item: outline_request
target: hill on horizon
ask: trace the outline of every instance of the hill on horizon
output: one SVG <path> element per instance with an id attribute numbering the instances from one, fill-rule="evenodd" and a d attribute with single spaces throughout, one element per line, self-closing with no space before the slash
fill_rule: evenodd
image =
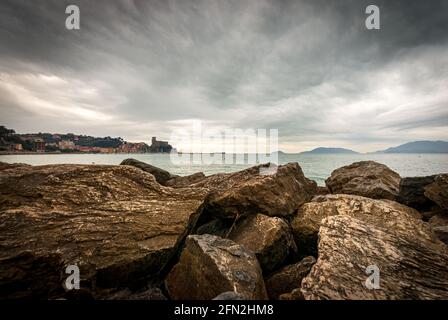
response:
<path id="1" fill-rule="evenodd" d="M 448 153 L 448 142 L 444 141 L 415 141 L 400 145 L 396 147 L 392 147 L 384 150 L 378 151 L 375 153 Z"/>
<path id="2" fill-rule="evenodd" d="M 309 151 L 301 152 L 298 154 L 358 154 L 358 152 L 349 149 L 343 148 L 323 147 L 319 147 Z"/>

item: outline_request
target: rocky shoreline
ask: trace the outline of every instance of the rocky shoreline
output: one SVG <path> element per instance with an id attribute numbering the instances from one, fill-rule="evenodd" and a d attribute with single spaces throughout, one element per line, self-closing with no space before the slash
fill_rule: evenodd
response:
<path id="1" fill-rule="evenodd" d="M 386 166 L 372 161 L 359 162 L 335 170 L 326 181 L 326 187 L 318 187 L 315 182 L 305 177 L 298 163 L 291 163 L 277 167 L 267 164 L 256 166 L 238 172 L 206 176 L 202 173 L 181 177 L 133 159 L 127 159 L 120 165 L 55 165 L 35 166 L 0 163 L 0 299 L 36 298 L 41 299 L 223 299 L 228 300 L 307 299 L 448 299 L 448 174 L 411 178 L 403 178 Z M 80 289 L 67 290 L 63 285 L 68 276 L 65 268 L 70 265 L 78 266 L 80 273 Z M 370 286 L 371 272 L 378 274 L 378 286 Z"/>

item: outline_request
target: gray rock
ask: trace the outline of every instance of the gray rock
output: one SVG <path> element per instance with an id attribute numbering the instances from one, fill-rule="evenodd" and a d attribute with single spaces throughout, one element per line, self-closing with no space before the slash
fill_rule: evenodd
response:
<path id="1" fill-rule="evenodd" d="M 169 296 L 173 299 L 209 300 L 215 298 L 223 292 L 233 291 L 249 300 L 258 299 L 267 299 L 267 296 L 260 266 L 254 254 L 242 246 L 230 240 L 220 238 L 216 236 L 206 234 L 204 235 L 191 235 L 187 237 L 186 244 L 179 261 L 170 272 L 165 281 Z"/>

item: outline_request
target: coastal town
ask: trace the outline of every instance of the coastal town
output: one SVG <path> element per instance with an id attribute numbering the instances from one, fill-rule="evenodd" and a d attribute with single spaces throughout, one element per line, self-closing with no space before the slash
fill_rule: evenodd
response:
<path id="1" fill-rule="evenodd" d="M 57 133 L 37 133 L 17 134 L 14 129 L 9 129 L 4 126 L 0 126 L 0 154 L 31 153 L 102 153 L 106 154 L 121 153 L 169 153 L 175 150 L 167 141 L 159 141 L 156 137 L 152 137 L 150 146 L 144 142 L 127 142 L 120 137 L 116 138 L 110 137 L 96 137 L 85 135 L 81 135 L 70 133 L 63 134 Z"/>

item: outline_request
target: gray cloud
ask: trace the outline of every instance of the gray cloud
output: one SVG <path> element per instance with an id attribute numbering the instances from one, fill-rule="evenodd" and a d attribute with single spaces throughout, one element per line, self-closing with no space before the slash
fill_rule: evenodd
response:
<path id="1" fill-rule="evenodd" d="M 289 151 L 297 151 L 321 145 L 333 145 L 349 147 L 364 151 L 422 138 L 448 139 L 448 32 L 448 3 L 444 1 L 373 1 L 381 8 L 381 31 L 369 31 L 364 28 L 365 8 L 371 1 L 358 0 L 336 1 L 264 1 L 260 0 L 226 1 L 133 1 L 129 0 L 99 1 L 13 1 L 0 2 L 0 109 L 2 122 L 20 132 L 53 131 L 122 136 L 130 140 L 148 140 L 152 134 L 168 138 L 172 128 L 199 118 L 210 126 L 234 128 L 279 128 L 281 147 Z M 76 3 L 81 9 L 81 31 L 65 30 L 65 6 Z"/>

